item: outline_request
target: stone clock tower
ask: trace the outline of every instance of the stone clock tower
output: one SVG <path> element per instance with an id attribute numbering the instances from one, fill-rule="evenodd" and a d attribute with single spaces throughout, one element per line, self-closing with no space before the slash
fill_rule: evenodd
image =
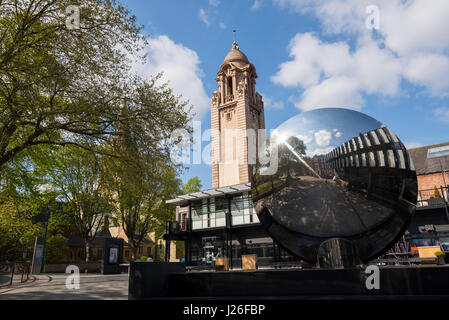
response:
<path id="1" fill-rule="evenodd" d="M 257 148 L 257 135 L 258 129 L 265 129 L 264 108 L 262 97 L 255 89 L 257 74 L 254 65 L 250 63 L 245 54 L 239 50 L 238 44 L 234 41 L 232 49 L 226 56 L 217 74 L 218 90 L 213 93 L 211 103 L 212 154 L 212 188 L 219 188 L 233 185 L 249 183 L 251 165 L 254 161 L 254 151 L 249 157 L 248 146 Z"/>

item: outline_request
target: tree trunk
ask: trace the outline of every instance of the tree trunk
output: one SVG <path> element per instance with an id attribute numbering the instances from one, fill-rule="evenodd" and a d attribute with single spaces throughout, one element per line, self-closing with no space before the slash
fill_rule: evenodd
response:
<path id="1" fill-rule="evenodd" d="M 85 259 L 86 263 L 90 262 L 91 259 L 90 254 L 91 245 L 91 241 L 87 240 L 86 241 L 85 249 L 86 251 L 86 257 Z"/>
<path id="2" fill-rule="evenodd" d="M 138 248 L 135 244 L 131 243 L 130 242 L 132 254 L 132 260 L 135 261 L 137 260 L 137 256 L 138 252 L 137 253 Z"/>

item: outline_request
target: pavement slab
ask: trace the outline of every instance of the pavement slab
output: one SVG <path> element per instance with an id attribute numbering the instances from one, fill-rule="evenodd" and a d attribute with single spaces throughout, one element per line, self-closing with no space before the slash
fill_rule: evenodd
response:
<path id="1" fill-rule="evenodd" d="M 80 274 L 80 289 L 69 289 L 66 285 L 66 280 L 69 274 L 46 274 L 44 275 L 35 275 L 30 277 L 30 280 L 25 283 L 0 289 L 0 300 L 128 300 L 128 274 L 109 275 L 93 274 Z"/>

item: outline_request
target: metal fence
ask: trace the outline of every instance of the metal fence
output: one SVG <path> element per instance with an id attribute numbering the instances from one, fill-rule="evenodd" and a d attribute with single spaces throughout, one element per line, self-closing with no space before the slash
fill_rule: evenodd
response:
<path id="1" fill-rule="evenodd" d="M 443 207 L 449 205 L 449 196 L 448 187 L 441 186 L 438 188 L 423 190 L 419 190 L 418 193 L 417 207 Z"/>
<path id="2" fill-rule="evenodd" d="M 0 264 L 0 287 L 7 286 L 11 286 L 16 279 L 17 282 L 20 276 L 20 283 L 24 283 L 30 279 L 31 267 L 31 263 L 14 262 L 12 263 L 4 263 Z"/>

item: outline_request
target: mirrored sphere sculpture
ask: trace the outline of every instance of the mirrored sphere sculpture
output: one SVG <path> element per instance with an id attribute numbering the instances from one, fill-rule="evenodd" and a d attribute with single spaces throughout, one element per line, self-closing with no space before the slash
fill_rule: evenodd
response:
<path id="1" fill-rule="evenodd" d="M 389 128 L 378 121 L 362 113 L 347 109 L 333 108 L 324 108 L 302 113 L 288 120 L 272 132 L 265 145 L 259 148 L 259 156 L 251 174 L 252 197 L 259 219 L 276 242 L 292 254 L 312 264 L 318 263 L 322 266 L 345 266 L 368 262 L 385 252 L 401 237 L 414 213 L 417 197 L 417 179 L 412 159 L 401 141 Z"/>

